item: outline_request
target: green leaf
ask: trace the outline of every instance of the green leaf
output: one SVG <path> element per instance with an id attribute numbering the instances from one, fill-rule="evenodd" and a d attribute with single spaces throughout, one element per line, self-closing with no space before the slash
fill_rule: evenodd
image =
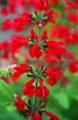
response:
<path id="1" fill-rule="evenodd" d="M 9 88 L 9 84 L 8 86 L 4 81 L 0 80 L 0 106 L 1 104 L 5 105 L 7 101 L 8 105 L 10 101 L 12 104 L 13 98 L 13 94 L 10 87 Z"/>
<path id="2" fill-rule="evenodd" d="M 15 109 L 13 112 L 7 110 L 7 109 L 0 106 L 0 120 L 28 120 L 27 116 L 23 116 L 19 111 Z M 10 110 L 11 110 L 11 109 L 10 108 Z"/>
<path id="3" fill-rule="evenodd" d="M 68 109 L 69 107 L 69 100 L 68 96 L 64 93 L 58 93 L 54 94 L 54 96 L 55 98 L 61 106 L 65 109 Z"/>
<path id="4" fill-rule="evenodd" d="M 10 72 L 3 68 L 0 68 L 0 77 L 5 76 L 3 77 L 7 77 L 9 73 Z"/>

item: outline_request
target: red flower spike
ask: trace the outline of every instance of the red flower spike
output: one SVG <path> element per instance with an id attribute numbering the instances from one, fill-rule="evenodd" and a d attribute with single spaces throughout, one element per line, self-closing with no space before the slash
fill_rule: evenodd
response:
<path id="1" fill-rule="evenodd" d="M 78 23 L 78 13 L 74 11 L 78 10 L 78 0 L 26 0 L 0 0 L 0 3 L 2 7 L 0 11 L 4 18 L 5 17 L 11 17 L 5 15 L 14 14 L 15 17 L 5 19 L 1 24 L 0 29 L 4 32 L 9 31 L 7 30 L 12 30 L 16 35 L 13 35 L 9 41 L 10 42 L 1 42 L 0 45 L 0 58 L 2 58 L 1 62 L 2 62 L 4 66 L 5 59 L 7 59 L 6 65 L 8 61 L 9 62 L 14 65 L 6 67 L 9 73 L 9 69 L 12 72 L 11 77 L 14 81 L 15 83 L 17 79 L 19 79 L 21 75 L 28 72 L 27 76 L 31 78 L 25 85 L 22 90 L 22 93 L 24 97 L 28 97 L 28 101 L 27 102 L 20 97 L 19 96 L 15 96 L 15 104 L 18 110 L 23 113 L 25 114 L 33 120 L 42 120 L 43 114 L 47 115 L 48 119 L 49 120 L 59 120 L 59 118 L 54 114 L 45 110 L 46 106 L 46 99 L 50 93 L 49 89 L 45 86 L 47 80 L 47 84 L 48 84 L 53 87 L 57 82 L 61 85 L 65 85 L 68 83 L 68 79 L 64 76 L 64 72 L 68 69 L 70 72 L 74 73 L 78 72 L 78 60 L 75 60 L 75 55 L 72 51 L 70 52 L 71 45 L 73 44 L 77 44 L 78 42 L 78 32 L 76 24 Z M 49 22 L 54 23 L 52 22 L 56 23 L 52 25 L 52 32 L 51 34 L 53 39 L 50 40 L 51 36 L 48 36 L 46 29 Z M 32 26 L 33 28 L 29 30 L 29 35 L 27 36 L 17 35 L 17 33 L 15 32 L 22 32 L 26 29 L 28 29 Z M 10 82 L 7 77 L 2 76 L 1 79 L 5 81 L 6 83 L 10 84 Z M 64 26 L 64 23 L 68 24 L 66 20 L 70 20 L 68 21 L 71 22 L 68 26 Z M 58 11 L 57 9 L 60 5 L 65 7 L 63 8 L 62 8 Z M 59 21 L 64 19 L 62 23 L 58 25 Z M 20 12 L 19 13 L 18 9 L 16 9 L 20 7 L 22 8 Z M 50 3 L 53 7 L 54 6 L 51 10 L 50 8 Z M 28 10 L 32 12 L 32 13 L 25 11 Z M 35 27 L 34 29 L 35 26 L 38 27 L 38 32 L 36 28 Z M 30 63 L 33 68 L 30 68 Z M 56 10 L 53 8 L 57 6 Z M 29 64 L 23 64 L 27 62 Z M 28 4 L 31 3 L 31 6 Z M 25 62 L 22 64 L 19 63 Z M 45 79 L 46 77 L 46 81 L 44 81 Z M 25 55 L 24 53 L 25 50 Z M 41 78 L 42 80 L 39 79 Z"/>

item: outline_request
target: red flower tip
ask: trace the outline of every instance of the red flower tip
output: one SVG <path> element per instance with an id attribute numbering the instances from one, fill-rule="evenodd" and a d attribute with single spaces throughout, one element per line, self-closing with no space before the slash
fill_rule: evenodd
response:
<path id="1" fill-rule="evenodd" d="M 45 110 L 45 114 L 51 119 L 49 120 L 59 120 L 59 118 L 54 114 L 50 112 L 46 111 Z"/>
<path id="2" fill-rule="evenodd" d="M 42 120 L 42 118 L 38 111 L 36 111 L 32 117 L 32 119 L 30 120 Z"/>
<path id="3" fill-rule="evenodd" d="M 35 57 L 36 58 L 40 58 L 42 56 L 42 52 L 40 47 L 38 43 L 37 42 L 35 43 L 34 44 L 32 47 L 29 51 L 30 56 L 33 58 Z"/>

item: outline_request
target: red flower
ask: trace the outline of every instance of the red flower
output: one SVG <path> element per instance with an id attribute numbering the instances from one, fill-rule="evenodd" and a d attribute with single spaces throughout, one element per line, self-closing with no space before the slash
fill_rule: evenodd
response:
<path id="1" fill-rule="evenodd" d="M 40 85 L 37 89 L 36 92 L 36 96 L 40 98 L 44 98 L 48 96 L 49 94 L 49 90 L 43 85 L 43 81 L 41 79 L 40 81 Z"/>
<path id="2" fill-rule="evenodd" d="M 43 31 L 43 32 L 41 36 L 41 40 L 42 40 L 46 41 L 47 39 L 47 31 Z"/>
<path id="3" fill-rule="evenodd" d="M 70 35 L 69 36 L 69 42 L 75 44 L 77 44 L 78 42 L 78 31 L 76 30 Z"/>
<path id="4" fill-rule="evenodd" d="M 18 49 L 20 49 L 22 47 L 26 47 L 26 46 L 28 42 L 28 38 L 24 36 L 18 35 L 14 35 L 13 37 L 12 35 L 10 46 L 10 51 L 13 53 L 18 51 Z"/>
<path id="5" fill-rule="evenodd" d="M 65 4 L 66 4 L 65 12 L 66 11 L 68 11 L 73 8 L 73 3 L 68 0 L 66 0 Z"/>
<path id="6" fill-rule="evenodd" d="M 28 26 L 31 21 L 30 22 L 30 18 L 31 14 L 27 12 L 23 12 L 21 15 L 13 20 L 13 24 L 12 25 L 14 30 L 18 32 L 19 32 L 23 31 L 26 26 Z"/>
<path id="7" fill-rule="evenodd" d="M 34 96 L 35 92 L 35 87 L 33 86 L 34 80 L 33 78 L 32 80 L 28 81 L 22 90 L 22 93 L 26 96 L 30 97 Z"/>
<path id="8" fill-rule="evenodd" d="M 73 4 L 74 8 L 78 9 L 78 0 L 73 0 Z"/>
<path id="9" fill-rule="evenodd" d="M 47 81 L 47 83 L 51 86 L 55 85 L 57 83 L 57 79 L 52 77 L 50 77 Z"/>
<path id="10" fill-rule="evenodd" d="M 34 79 L 33 79 L 28 82 L 26 84 L 22 90 L 22 93 L 26 96 L 27 96 L 31 97 L 35 95 L 40 98 L 43 98 L 44 96 L 44 98 L 48 96 L 49 94 L 49 90 L 44 86 L 42 81 L 40 80 L 39 84 L 40 82 L 40 84 L 37 88 L 36 90 L 33 84 L 34 83 Z"/>
<path id="11" fill-rule="evenodd" d="M 48 81 L 47 81 L 49 85 L 53 86 L 54 84 L 60 80 L 61 80 L 62 74 L 62 73 L 61 69 L 62 71 L 61 67 L 51 67 L 47 69 L 45 73 L 48 77 L 49 75 L 49 77 Z"/>
<path id="12" fill-rule="evenodd" d="M 74 23 L 77 24 L 78 24 L 78 14 L 76 13 L 70 13 L 69 16 L 69 20 Z"/>
<path id="13" fill-rule="evenodd" d="M 26 72 L 28 72 L 29 68 L 29 66 L 25 64 L 21 64 L 19 65 L 14 68 L 15 72 L 11 75 L 11 77 L 13 80 L 17 80 L 20 76 L 22 74 Z"/>
<path id="14" fill-rule="evenodd" d="M 0 45 L 0 52 L 1 50 L 0 56 L 1 58 L 8 59 L 9 52 L 8 54 L 9 48 L 9 43 L 7 41 L 3 41 Z"/>
<path id="15" fill-rule="evenodd" d="M 56 64 L 59 60 L 57 57 L 52 55 L 53 54 L 46 53 L 44 57 L 46 61 L 52 63 L 52 64 Z"/>
<path id="16" fill-rule="evenodd" d="M 32 120 L 42 120 L 42 118 L 38 111 L 36 111 L 32 117 Z"/>
<path id="17" fill-rule="evenodd" d="M 52 4 L 56 6 L 59 2 L 59 0 L 49 0 L 53 3 Z"/>
<path id="18" fill-rule="evenodd" d="M 70 52 L 64 47 L 65 43 L 63 42 L 49 41 L 47 43 L 48 48 L 46 53 L 50 56 L 54 56 L 58 58 L 60 61 L 61 57 L 67 58 L 71 59 L 69 58 L 73 58 L 73 54 Z"/>
<path id="19" fill-rule="evenodd" d="M 74 0 L 70 1 L 71 0 L 66 0 L 66 6 L 67 6 L 65 10 L 68 11 L 72 9 L 78 9 L 78 0 Z"/>
<path id="20" fill-rule="evenodd" d="M 59 66 L 54 66 L 47 68 L 46 73 L 45 71 L 46 75 L 52 76 L 52 74 L 54 74 L 58 73 L 58 76 L 60 72 L 61 73 L 62 68 Z"/>
<path id="21" fill-rule="evenodd" d="M 78 60 L 73 60 L 75 61 L 70 62 L 69 69 L 69 71 L 73 73 L 78 72 Z"/>
<path id="22" fill-rule="evenodd" d="M 5 6 L 3 6 L 1 10 L 1 14 L 4 16 L 7 16 L 8 14 L 8 8 Z"/>
<path id="23" fill-rule="evenodd" d="M 32 47 L 29 51 L 30 56 L 33 58 L 35 57 L 36 58 L 40 58 L 42 56 L 42 52 L 40 47 L 38 43 L 37 42 L 35 43 L 34 44 Z"/>
<path id="24" fill-rule="evenodd" d="M 33 28 L 32 30 L 31 28 L 30 33 L 32 35 L 29 36 L 31 40 L 37 39 L 38 37 Z"/>
<path id="25" fill-rule="evenodd" d="M 57 12 L 53 11 L 48 11 L 50 12 L 46 12 L 48 13 L 46 14 L 48 18 L 48 21 L 51 22 L 55 22 L 58 15 Z"/>
<path id="26" fill-rule="evenodd" d="M 20 72 L 15 72 L 11 75 L 11 79 L 15 81 L 18 79 L 19 79 L 20 75 Z"/>
<path id="27" fill-rule="evenodd" d="M 9 19 L 7 19 L 3 21 L 1 28 L 2 31 L 7 31 L 12 29 L 12 21 Z"/>
<path id="28" fill-rule="evenodd" d="M 26 103 L 23 99 L 18 96 L 15 96 L 16 106 L 19 111 L 26 112 L 25 107 Z"/>
<path id="29" fill-rule="evenodd" d="M 19 6 L 20 0 L 15 1 L 13 0 L 7 0 L 7 4 L 9 9 L 9 13 L 14 14 L 16 13 L 17 9 Z"/>
<path id="30" fill-rule="evenodd" d="M 49 120 L 59 120 L 59 118 L 54 114 L 50 112 L 46 111 L 45 110 L 45 114 L 51 119 Z"/>
<path id="31" fill-rule="evenodd" d="M 65 38 L 67 38 L 69 36 L 70 28 L 69 26 L 64 26 L 60 25 L 58 26 L 54 26 L 56 27 L 52 28 L 52 37 Z"/>
<path id="32" fill-rule="evenodd" d="M 30 0 L 30 3 L 35 9 L 40 11 L 45 10 L 45 11 L 49 10 L 50 6 L 48 3 L 48 0 Z"/>
<path id="33" fill-rule="evenodd" d="M 26 2 L 28 1 L 24 0 L 20 0 L 20 4 L 24 6 L 26 6 L 27 3 Z"/>
<path id="34" fill-rule="evenodd" d="M 14 69 L 19 72 L 22 73 L 28 72 L 28 71 L 30 67 L 28 65 L 24 64 L 19 64 L 21 65 L 16 66 Z"/>

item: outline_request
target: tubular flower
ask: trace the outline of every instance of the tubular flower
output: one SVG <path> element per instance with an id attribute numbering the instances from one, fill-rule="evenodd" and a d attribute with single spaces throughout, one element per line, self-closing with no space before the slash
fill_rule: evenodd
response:
<path id="1" fill-rule="evenodd" d="M 33 58 L 40 58 L 42 56 L 42 52 L 40 47 L 38 43 L 37 42 L 35 43 L 34 44 L 29 51 L 29 55 Z"/>
<path id="2" fill-rule="evenodd" d="M 42 80 L 40 80 L 40 85 L 37 89 L 36 92 L 36 96 L 40 98 L 45 98 L 49 95 L 49 91 L 43 84 Z"/>
<path id="3" fill-rule="evenodd" d="M 55 83 L 59 81 L 60 80 L 61 80 L 62 75 L 62 71 L 61 67 L 51 67 L 47 69 L 45 73 L 48 77 L 49 75 L 49 78 L 47 82 L 48 82 L 48 84 L 52 86 L 56 84 Z"/>
<path id="4" fill-rule="evenodd" d="M 32 117 L 32 119 L 30 120 L 42 120 L 42 118 L 38 111 L 36 111 Z"/>
<path id="5" fill-rule="evenodd" d="M 69 17 L 69 21 L 73 22 L 74 24 L 78 24 L 78 14 L 76 13 L 70 13 L 68 17 Z"/>
<path id="6" fill-rule="evenodd" d="M 31 5 L 37 10 L 41 11 L 44 10 L 46 11 L 49 10 L 50 6 L 48 3 L 48 0 L 30 0 Z"/>
<path id="7" fill-rule="evenodd" d="M 30 67 L 28 65 L 24 64 L 19 64 L 21 65 L 17 65 L 14 69 L 15 70 L 13 74 L 12 73 L 11 77 L 14 81 L 18 79 L 19 78 L 21 74 L 28 72 Z"/>
<path id="8" fill-rule="evenodd" d="M 71 61 L 69 67 L 69 71 L 73 73 L 78 72 L 78 60 L 73 60 L 75 61 Z"/>
<path id="9" fill-rule="evenodd" d="M 11 54 L 16 53 L 17 53 L 20 48 L 22 47 L 26 47 L 28 42 L 28 37 L 19 35 L 14 35 L 13 37 L 12 35 L 10 46 L 10 51 L 13 53 Z"/>
<path id="10" fill-rule="evenodd" d="M 59 120 L 59 118 L 54 114 L 50 112 L 46 111 L 45 110 L 45 114 L 51 119 L 49 120 Z"/>
<path id="11" fill-rule="evenodd" d="M 73 32 L 73 33 L 69 35 L 69 40 L 68 38 L 69 43 L 76 44 L 78 43 L 78 31 L 76 30 L 74 31 Z"/>
<path id="12" fill-rule="evenodd" d="M 19 111 L 26 112 L 25 107 L 26 103 L 23 99 L 16 95 L 15 98 L 17 108 Z"/>
<path id="13" fill-rule="evenodd" d="M 22 90 L 22 93 L 26 96 L 31 97 L 35 95 L 35 88 L 33 84 L 34 83 L 34 79 L 33 79 L 29 81 L 28 81 Z"/>
<path id="14" fill-rule="evenodd" d="M 21 15 L 13 20 L 13 24 L 12 25 L 14 30 L 18 32 L 20 32 L 24 30 L 26 26 L 28 26 L 29 25 L 31 21 L 30 20 L 31 14 L 27 12 L 23 12 Z"/>

